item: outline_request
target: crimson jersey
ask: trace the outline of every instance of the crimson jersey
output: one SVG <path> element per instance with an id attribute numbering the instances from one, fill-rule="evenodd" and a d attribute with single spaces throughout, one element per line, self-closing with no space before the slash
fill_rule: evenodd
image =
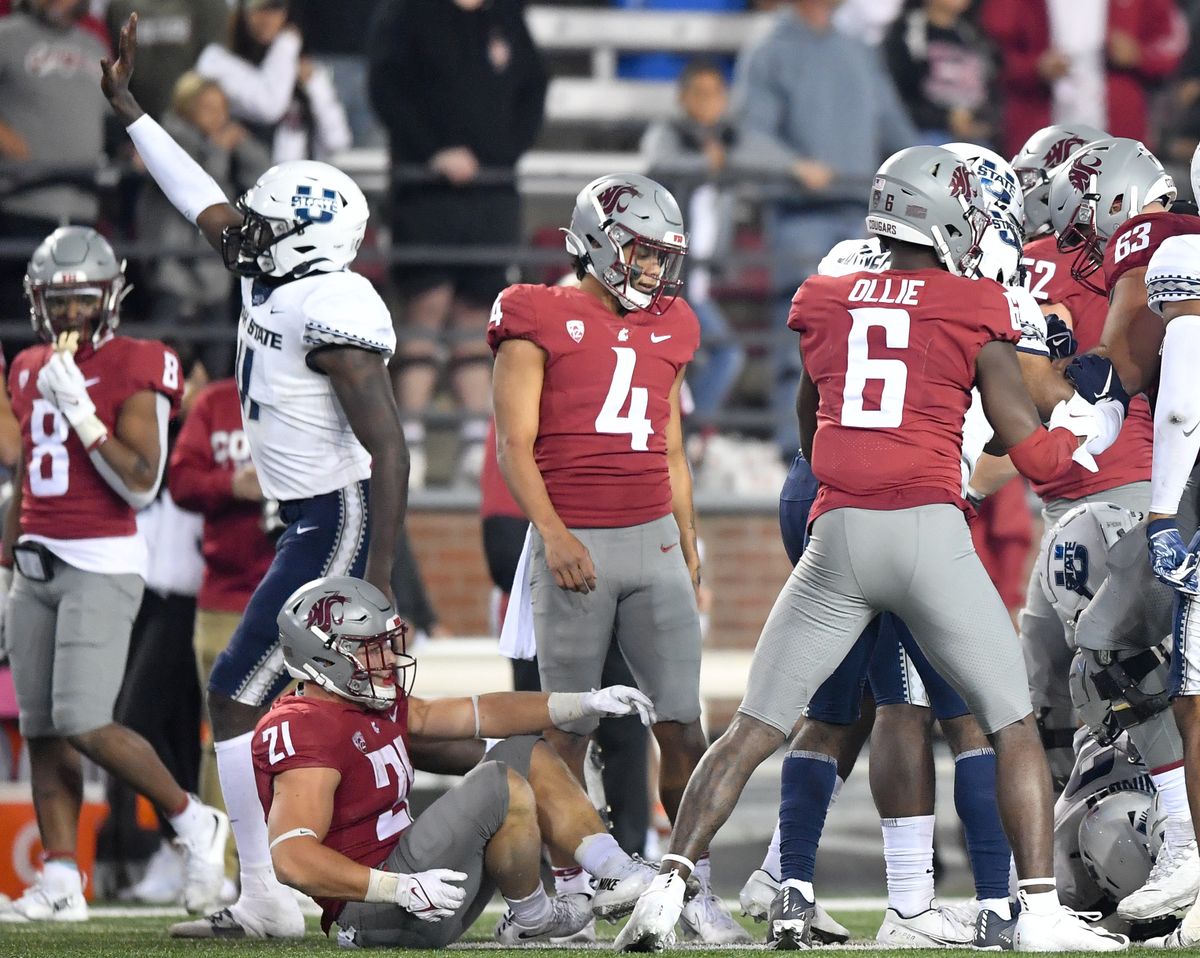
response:
<path id="1" fill-rule="evenodd" d="M 273 544 L 261 529 L 261 504 L 233 498 L 232 477 L 237 470 L 250 463 L 249 444 L 242 424 L 242 406 L 235 379 L 229 378 L 208 385 L 195 399 L 177 438 L 168 469 L 169 491 L 178 506 L 203 514 L 204 520 L 202 543 L 204 574 L 197 600 L 198 608 L 241 613 L 267 570 L 275 554 Z"/>
<path id="2" fill-rule="evenodd" d="M 679 371 L 690 361 L 699 343 L 699 323 L 692 309 L 678 298 L 660 318 L 637 312 L 620 317 L 608 311 L 598 298 L 577 288 L 514 285 L 502 292 L 493 307 L 487 339 L 494 352 L 508 339 L 528 339 L 546 353 L 535 458 L 553 505 L 567 527 L 626 527 L 654 520 L 671 513 L 671 492 L 666 454 L 666 431 L 670 414 L 669 395 Z"/>
<path id="3" fill-rule="evenodd" d="M 1131 269 L 1146 267 L 1154 253 L 1165 239 L 1171 236 L 1193 234 L 1200 230 L 1200 219 L 1192 215 L 1161 212 L 1135 215 L 1114 232 L 1105 249 L 1103 268 L 1106 288 L 1110 296 L 1120 278 Z"/>
<path id="4" fill-rule="evenodd" d="M 1059 477 L 1047 483 L 1031 482 L 1032 488 L 1044 500 L 1056 498 L 1077 499 L 1133 482 L 1150 479 L 1153 435 L 1153 418 L 1145 396 L 1137 396 L 1131 404 L 1128 416 L 1114 444 L 1095 459 L 1100 470 L 1094 474 L 1075 462 Z M 1108 310 L 1107 300 L 1071 277 L 1071 267 L 1077 251 L 1058 252 L 1055 236 L 1044 236 L 1027 243 L 1022 263 L 1026 268 L 1026 283 L 1039 304 L 1063 304 L 1070 311 L 1079 354 L 1094 348 L 1100 340 Z"/>
<path id="5" fill-rule="evenodd" d="M 812 468 L 821 485 L 809 519 L 842 506 L 889 511 L 934 503 L 953 503 L 963 509 L 961 455 L 964 420 L 976 376 L 975 361 L 981 347 L 994 340 L 1016 344 L 1020 337 L 1019 316 L 1014 314 L 1001 286 L 990 280 L 969 280 L 938 269 L 809 277 L 793 297 L 788 325 L 802 334 L 800 346 L 807 375 L 816 385 L 820 396 Z"/>
<path id="6" fill-rule="evenodd" d="M 20 524 L 22 533 L 61 539 L 81 539 L 131 536 L 137 531 L 133 509 L 105 482 L 90 461 L 88 454 L 62 414 L 38 392 L 37 375 L 52 353 L 52 345 L 42 344 L 26 348 L 13 361 L 8 380 L 13 410 L 21 428 L 23 461 L 25 468 Z M 183 378 L 177 354 L 160 342 L 116 336 L 104 341 L 99 348 L 85 350 L 75 356 L 98 417 L 113 434 L 121 407 L 133 394 L 147 389 L 168 397 L 173 415 L 182 397 Z"/>
<path id="7" fill-rule="evenodd" d="M 334 769 L 340 774 L 329 829 L 322 843 L 364 866 L 378 867 L 385 861 L 413 820 L 407 801 L 415 773 L 407 748 L 407 698 L 388 711 L 370 710 L 347 701 L 308 698 L 294 692 L 279 698 L 258 722 L 253 737 L 252 750 L 258 794 L 267 817 L 273 802 L 273 777 L 296 767 Z M 322 928 L 327 932 L 345 903 L 334 899 L 316 899 L 323 911 Z"/>

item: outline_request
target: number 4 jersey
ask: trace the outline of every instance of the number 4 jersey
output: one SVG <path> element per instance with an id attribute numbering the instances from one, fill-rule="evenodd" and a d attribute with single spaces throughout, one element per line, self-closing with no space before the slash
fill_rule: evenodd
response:
<path id="1" fill-rule="evenodd" d="M 122 548 L 135 542 L 137 529 L 133 509 L 104 481 L 63 415 L 37 391 L 38 373 L 53 353 L 49 343 L 24 349 L 14 360 L 7 379 L 13 410 L 21 429 L 24 476 L 20 521 L 22 535 L 52 541 L 52 549 L 76 567 L 98 572 L 145 572 L 134 555 L 144 564 L 144 545 L 136 549 Z M 171 413 L 178 409 L 184 382 L 177 354 L 160 342 L 115 336 L 103 341 L 99 348 L 84 350 L 75 357 L 99 418 L 113 434 L 122 405 L 135 393 L 149 390 L 168 399 Z M 129 542 L 111 542 L 108 550 L 89 549 L 84 540 L 119 539 Z M 79 542 L 75 549 L 68 543 L 54 547 L 65 539 Z M 164 420 L 161 441 L 166 442 Z"/>
<path id="2" fill-rule="evenodd" d="M 937 269 L 809 277 L 793 297 L 788 326 L 801 333 L 800 347 L 807 375 L 817 386 L 820 398 L 812 465 L 821 487 L 809 521 L 828 510 L 847 507 L 889 511 L 934 503 L 963 504 L 961 462 L 964 421 L 976 376 L 975 361 L 981 347 L 994 340 L 1016 344 L 1020 338 L 1020 319 L 1001 286 L 988 279 L 971 280 Z"/>
<path id="3" fill-rule="evenodd" d="M 692 309 L 679 298 L 659 317 L 637 312 L 622 317 L 609 312 L 598 298 L 578 288 L 513 285 L 500 294 L 493 308 L 487 338 L 494 352 L 509 339 L 530 340 L 546 354 L 535 457 L 552 504 L 566 525 L 574 528 L 627 527 L 659 519 L 671 512 L 671 491 L 666 453 L 666 432 L 670 417 L 670 391 L 679 372 L 691 359 L 699 343 L 699 323 Z"/>

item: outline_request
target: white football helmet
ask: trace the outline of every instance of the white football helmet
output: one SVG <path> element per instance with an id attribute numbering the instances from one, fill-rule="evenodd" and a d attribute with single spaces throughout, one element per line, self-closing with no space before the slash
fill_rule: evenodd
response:
<path id="1" fill-rule="evenodd" d="M 1107 553 L 1117 540 L 1141 521 L 1142 515 L 1111 503 L 1093 502 L 1075 507 L 1062 516 L 1044 536 L 1038 568 L 1039 579 L 1044 595 L 1065 623 L 1071 627 L 1108 576 Z"/>
<path id="2" fill-rule="evenodd" d="M 1128 790 L 1106 795 L 1089 808 L 1079 826 L 1079 850 L 1082 861 L 1093 879 L 1107 896 L 1118 902 L 1144 885 L 1152 865 L 1146 826 L 1147 815 L 1151 806 L 1151 796 L 1142 791 Z"/>
<path id="3" fill-rule="evenodd" d="M 301 159 L 272 166 L 235 204 L 244 217 L 242 225 L 224 229 L 222 254 L 227 268 L 244 276 L 266 276 L 291 279 L 317 272 L 330 272 L 344 269 L 355 257 L 362 241 L 369 214 L 366 198 L 356 183 L 346 174 L 326 163 Z"/>
<path id="4" fill-rule="evenodd" d="M 987 148 L 968 143 L 950 143 L 942 147 L 965 161 L 978 178 L 983 190 L 983 199 L 993 227 L 985 233 L 981 242 L 982 255 L 979 266 L 981 275 L 995 280 L 1005 286 L 1018 286 L 1023 284 L 1023 270 L 1021 264 L 1024 240 L 1024 201 L 1020 183 L 1014 170 L 1007 160 Z"/>

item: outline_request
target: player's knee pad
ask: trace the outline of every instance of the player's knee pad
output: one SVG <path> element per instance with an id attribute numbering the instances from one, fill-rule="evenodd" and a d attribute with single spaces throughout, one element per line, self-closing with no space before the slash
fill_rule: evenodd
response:
<path id="1" fill-rule="evenodd" d="M 1161 647 L 1155 646 L 1145 650 L 1124 652 L 1079 650 L 1072 664 L 1069 683 L 1073 702 L 1081 718 L 1096 739 L 1103 744 L 1111 743 L 1124 731 L 1138 726 L 1167 710 L 1170 704 L 1170 679 L 1168 657 Z"/>

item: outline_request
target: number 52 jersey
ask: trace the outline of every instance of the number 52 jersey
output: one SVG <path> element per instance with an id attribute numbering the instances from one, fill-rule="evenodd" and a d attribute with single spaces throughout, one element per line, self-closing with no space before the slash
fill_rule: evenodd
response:
<path id="1" fill-rule="evenodd" d="M 541 397 L 539 429 L 533 452 L 552 504 L 566 525 L 573 528 L 626 527 L 653 521 L 671 512 L 671 492 L 666 450 L 666 431 L 670 416 L 670 391 L 679 372 L 691 359 L 699 343 L 699 323 L 692 309 L 679 297 L 660 317 L 638 312 L 620 316 L 610 313 L 598 298 L 576 287 L 513 285 L 500 294 L 492 310 L 487 340 L 495 353 L 506 339 L 524 339 L 536 344 L 546 355 Z"/>

